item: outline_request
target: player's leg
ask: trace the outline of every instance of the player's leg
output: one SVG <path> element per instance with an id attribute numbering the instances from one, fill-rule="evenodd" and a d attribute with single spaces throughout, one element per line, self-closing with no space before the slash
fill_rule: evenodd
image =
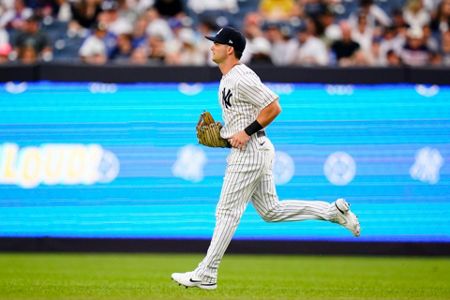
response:
<path id="1" fill-rule="evenodd" d="M 255 155 L 252 160 L 244 158 L 239 159 L 235 162 L 232 162 L 228 165 L 222 188 L 220 200 L 217 206 L 216 213 L 216 225 L 210 245 L 207 254 L 195 271 L 208 281 L 216 280 L 218 267 L 223 256 L 233 236 L 252 194 L 253 194 L 262 171 L 261 164 L 256 162 L 261 158 Z"/>
<path id="2" fill-rule="evenodd" d="M 293 200 L 287 200 L 279 201 L 278 197 L 276 193 L 272 172 L 266 172 L 262 177 L 253 194 L 252 201 L 255 208 L 261 217 L 268 222 L 292 221 L 313 220 L 330 220 L 335 217 L 336 211 L 335 206 L 327 202 L 323 201 Z"/>
<path id="3" fill-rule="evenodd" d="M 216 209 L 216 223 L 212 239 L 206 255 L 194 272 L 186 273 L 176 273 L 172 275 L 173 279 L 186 286 L 196 286 L 204 289 L 208 285 L 216 286 L 218 268 L 224 254 L 235 232 L 240 220 L 255 189 L 257 183 L 262 171 L 262 164 L 257 164 L 258 154 L 251 161 L 244 158 L 236 159 L 238 161 L 231 161 L 227 167 L 219 202 Z"/>
<path id="4" fill-rule="evenodd" d="M 349 204 L 343 199 L 337 199 L 334 203 L 329 203 L 325 201 L 293 200 L 289 200 L 279 201 L 278 197 L 276 193 L 275 185 L 272 173 L 272 154 L 268 154 L 266 167 L 252 197 L 252 201 L 255 208 L 264 220 L 268 222 L 293 221 L 312 220 L 325 220 L 337 223 L 349 229 L 355 236 L 359 236 L 360 232 L 360 227 L 358 219 L 349 209 Z"/>

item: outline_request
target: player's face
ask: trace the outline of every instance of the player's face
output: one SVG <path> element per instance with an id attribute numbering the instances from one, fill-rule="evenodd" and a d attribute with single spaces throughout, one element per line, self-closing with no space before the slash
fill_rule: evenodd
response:
<path id="1" fill-rule="evenodd" d="M 218 64 L 222 62 L 227 58 L 229 51 L 231 47 L 225 44 L 213 43 L 212 47 L 211 45 L 212 56 L 212 60 L 216 63 Z"/>

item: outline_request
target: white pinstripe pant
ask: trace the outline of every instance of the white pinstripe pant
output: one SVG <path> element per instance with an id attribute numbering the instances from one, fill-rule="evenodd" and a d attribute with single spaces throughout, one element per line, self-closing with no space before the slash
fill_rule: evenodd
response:
<path id="1" fill-rule="evenodd" d="M 216 209 L 216 224 L 211 242 L 205 257 L 194 272 L 206 282 L 216 282 L 219 264 L 232 238 L 250 199 L 256 210 L 265 221 L 269 222 L 315 220 L 330 220 L 336 213 L 335 207 L 324 201 L 311 201 L 291 200 L 279 201 L 276 194 L 272 171 L 272 164 L 274 157 L 274 147 L 268 138 L 252 136 L 244 152 L 233 148 L 227 159 L 227 166 L 219 202 Z"/>

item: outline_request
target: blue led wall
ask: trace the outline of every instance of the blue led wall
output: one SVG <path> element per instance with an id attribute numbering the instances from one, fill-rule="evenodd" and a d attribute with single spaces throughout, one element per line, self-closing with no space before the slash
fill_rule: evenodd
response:
<path id="1" fill-rule="evenodd" d="M 7 83 L 0 86 L 0 237 L 45 237 L 191 238 L 210 239 L 214 224 L 214 211 L 220 192 L 227 149 L 211 149 L 198 145 L 194 129 L 201 111 L 209 109 L 217 119 L 221 119 L 217 96 L 218 84 L 137 84 L 61 83 L 40 82 L 36 83 Z M 280 95 L 283 112 L 267 131 L 276 147 L 277 155 L 274 170 L 280 199 L 312 199 L 331 201 L 338 197 L 346 197 L 362 223 L 362 237 L 356 240 L 344 229 L 334 224 L 318 221 L 283 223 L 265 223 L 249 205 L 235 237 L 239 239 L 298 240 L 407 241 L 450 241 L 450 86 L 396 85 L 363 85 L 269 84 Z"/>

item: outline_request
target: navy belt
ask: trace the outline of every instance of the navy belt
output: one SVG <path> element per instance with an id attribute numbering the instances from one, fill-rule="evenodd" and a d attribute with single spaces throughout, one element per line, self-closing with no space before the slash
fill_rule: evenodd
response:
<path id="1" fill-rule="evenodd" d="M 265 132 L 266 131 L 262 130 L 260 131 L 259 131 L 255 134 L 257 134 L 257 137 L 261 137 L 266 136 Z"/>

